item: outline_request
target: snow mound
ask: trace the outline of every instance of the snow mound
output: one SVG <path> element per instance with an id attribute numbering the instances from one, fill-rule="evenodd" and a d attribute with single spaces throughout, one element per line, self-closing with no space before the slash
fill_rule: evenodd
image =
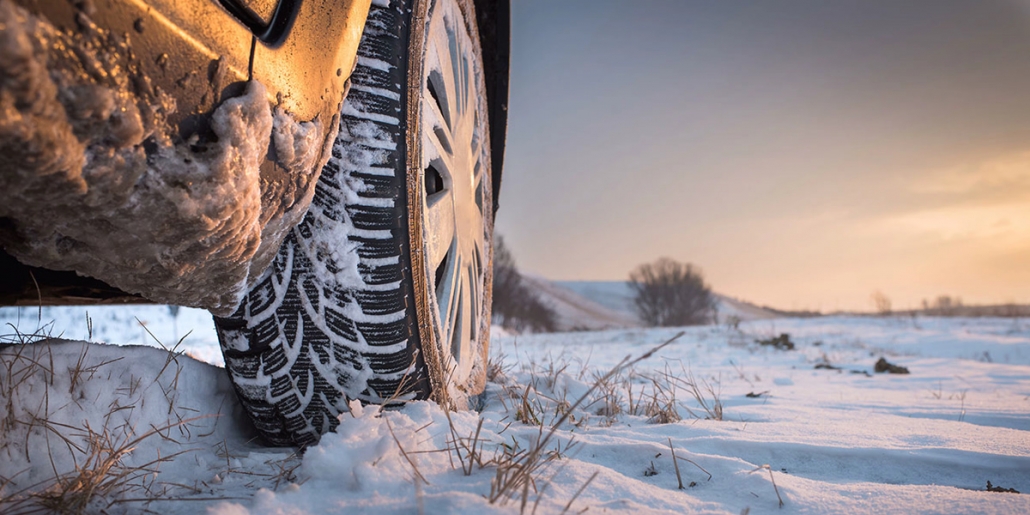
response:
<path id="1" fill-rule="evenodd" d="M 126 498 L 173 498 L 201 488 L 225 470 L 230 449 L 244 449 L 252 435 L 224 371 L 181 355 L 150 347 L 118 346 L 66 340 L 45 340 L 33 344 L 0 345 L 0 405 L 6 406 L 0 415 L 0 511 L 14 514 L 35 504 L 29 494 L 67 503 L 80 503 L 84 512 L 133 512 L 131 508 L 110 504 Z M 220 446 L 225 457 L 220 459 L 214 451 Z M 246 459 L 235 466 L 246 467 Z"/>

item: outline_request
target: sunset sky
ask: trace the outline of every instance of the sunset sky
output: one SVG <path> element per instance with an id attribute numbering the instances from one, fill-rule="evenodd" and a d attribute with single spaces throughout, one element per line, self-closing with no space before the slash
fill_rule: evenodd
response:
<path id="1" fill-rule="evenodd" d="M 922 299 L 948 293 L 970 303 L 1030 302 L 1030 1 L 773 1 L 751 2 L 513 0 L 513 48 L 509 135 L 498 227 L 523 270 L 557 280 L 622 280 L 635 265 L 666 256 L 698 265 L 717 292 L 786 309 L 872 309 L 871 293 L 882 290 L 898 308 L 915 307 Z"/>

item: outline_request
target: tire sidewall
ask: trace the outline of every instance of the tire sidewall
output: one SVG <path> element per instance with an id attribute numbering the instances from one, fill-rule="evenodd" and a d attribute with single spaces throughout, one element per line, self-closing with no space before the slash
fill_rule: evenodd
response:
<path id="1" fill-rule="evenodd" d="M 406 105 L 405 110 L 407 125 L 406 143 L 407 195 L 412 274 L 415 302 L 422 353 L 428 367 L 434 400 L 443 405 L 458 408 L 466 407 L 469 398 L 482 392 L 485 388 L 491 319 L 493 240 L 493 207 L 491 147 L 482 51 L 472 0 L 415 0 L 412 7 L 409 40 Z M 483 308 L 479 318 L 479 345 L 468 378 L 454 380 L 447 371 L 445 353 L 448 346 L 442 343 L 435 321 L 436 298 L 429 272 L 425 249 L 426 229 L 424 225 L 425 190 L 422 153 L 422 96 L 430 17 L 439 4 L 448 1 L 456 2 L 472 44 L 474 73 L 478 95 L 478 109 L 483 127 L 481 144 L 485 149 L 484 204 L 483 208 L 486 237 L 484 248 L 486 254 L 483 265 Z"/>

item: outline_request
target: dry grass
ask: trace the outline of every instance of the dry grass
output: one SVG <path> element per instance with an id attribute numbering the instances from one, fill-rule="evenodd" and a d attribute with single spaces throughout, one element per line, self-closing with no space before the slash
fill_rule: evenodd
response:
<path id="1" fill-rule="evenodd" d="M 663 380 L 674 388 L 683 389 L 695 402 L 697 407 L 693 409 L 685 405 L 680 404 L 693 418 L 721 421 L 724 417 L 724 411 L 721 399 L 721 381 L 715 377 L 710 381 L 704 378 L 697 378 L 690 369 L 681 368 L 681 374 L 671 374 L 667 366 L 662 375 Z"/>
<path id="2" fill-rule="evenodd" d="M 465 476 L 470 476 L 476 467 L 482 469 L 493 460 L 485 460 L 483 450 L 485 442 L 480 438 L 484 421 L 482 418 L 479 419 L 474 433 L 465 438 L 459 436 L 456 430 L 449 410 L 444 410 L 447 417 L 451 438 L 448 442 L 448 449 L 456 456 Z"/>
<path id="3" fill-rule="evenodd" d="M 687 391 L 701 407 L 694 416 L 721 420 L 722 406 L 712 382 L 695 379 L 692 373 L 680 378 L 667 367 L 664 372 L 648 376 L 635 374 L 632 367 L 679 338 L 681 333 L 637 358 L 627 357 L 605 374 L 596 374 L 585 392 L 580 389 L 572 402 L 563 383 L 569 380 L 568 362 L 552 360 L 543 366 L 528 385 L 504 385 L 500 399 L 516 422 L 534 426 L 535 437 L 492 442 L 484 438 L 484 421 L 481 417 L 472 430 L 458 431 L 448 409 L 449 437 L 445 451 L 452 457 L 452 466 L 466 476 L 483 469 L 491 470 L 490 490 L 486 497 L 491 504 L 506 505 L 516 501 L 521 512 L 534 511 L 560 468 L 552 465 L 576 449 L 576 443 L 565 430 L 583 425 L 592 415 L 601 416 L 600 424 L 612 424 L 622 415 L 645 416 L 651 424 L 672 423 L 681 420 L 678 397 Z M 0 430 L 40 428 L 48 440 L 48 449 L 60 449 L 72 457 L 72 467 L 64 467 L 51 455 L 52 478 L 29 486 L 16 485 L 18 477 L 0 478 L 0 511 L 4 513 L 89 513 L 131 503 L 133 511 L 147 510 L 152 503 L 182 496 L 184 492 L 194 498 L 209 490 L 207 483 L 187 485 L 158 482 L 160 465 L 175 459 L 190 449 L 155 458 L 139 466 L 124 459 L 148 440 L 157 439 L 182 445 L 199 435 L 193 423 L 199 419 L 195 410 L 178 404 L 176 390 L 182 379 L 181 340 L 167 350 L 166 359 L 154 383 L 163 398 L 169 423 L 137 431 L 126 416 L 144 408 L 136 402 L 149 386 L 144 378 L 133 376 L 118 393 L 118 401 L 109 406 L 101 424 L 63 425 L 50 420 L 54 409 L 47 400 L 29 417 L 8 416 L 0 419 Z M 49 347 L 44 344 L 37 349 L 24 345 L 0 359 L 0 394 L 6 399 L 6 413 L 13 415 L 15 391 L 34 379 L 54 388 L 55 369 Z M 224 470 L 216 479 L 217 483 L 230 476 L 251 476 L 253 487 L 298 482 L 296 471 L 301 462 L 297 455 L 278 460 L 272 473 L 255 472 L 234 467 L 228 444 L 223 444 Z M 77 390 L 118 360 L 97 361 L 85 345 L 68 372 L 71 390 Z M 419 451 L 404 447 L 388 418 L 383 417 L 403 459 L 411 466 L 417 497 L 421 499 L 422 486 L 429 484 L 417 461 Z M 498 382 L 509 372 L 499 361 L 491 361 L 487 372 Z M 564 505 L 564 514 L 596 478 L 594 473 Z M 42 339 L 50 335 L 16 335 L 19 344 Z M 671 449 L 679 478 L 679 461 L 686 460 Z M 397 402 L 401 388 L 386 403 Z M 3 439 L 2 453 L 9 442 Z"/>
<path id="4" fill-rule="evenodd" d="M 52 435 L 63 444 L 75 450 L 75 461 L 73 470 L 61 474 L 54 465 L 55 478 L 30 486 L 0 500 L 0 505 L 6 506 L 5 513 L 42 513 L 81 514 L 123 503 L 130 497 L 157 500 L 163 496 L 162 485 L 156 482 L 159 464 L 171 461 L 188 450 L 156 458 L 142 465 L 127 466 L 122 460 L 145 440 L 158 435 L 180 423 L 153 429 L 134 438 L 115 436 L 106 426 L 95 432 L 87 422 L 84 429 L 42 421 L 48 435 Z M 79 444 L 84 440 L 85 446 Z"/>
<path id="5" fill-rule="evenodd" d="M 535 435 L 526 440 L 513 437 L 490 442 L 484 435 L 484 418 L 479 418 L 472 430 L 459 430 L 449 410 L 444 410 L 449 425 L 446 447 L 452 468 L 469 477 L 478 470 L 492 470 L 489 493 L 485 496 L 490 504 L 506 505 L 513 502 L 518 503 L 520 513 L 535 512 L 554 477 L 562 469 L 554 470 L 553 463 L 576 451 L 577 443 L 573 438 L 567 438 L 563 430 L 580 426 L 588 420 L 583 411 L 600 402 L 600 407 L 593 411 L 610 410 L 613 415 L 623 411 L 623 402 L 618 380 L 637 363 L 651 356 L 680 337 L 681 333 L 635 359 L 626 358 L 606 374 L 596 376 L 592 385 L 572 402 L 568 401 L 567 388 L 554 393 L 568 373 L 568 363 L 554 360 L 539 368 L 534 362 L 523 368 L 534 374 L 527 385 L 511 384 L 505 376 L 509 370 L 503 367 L 499 361 L 493 361 L 488 368 L 495 382 L 503 382 L 498 399 L 513 419 L 496 432 L 490 431 L 491 438 L 504 434 L 515 423 L 536 427 Z M 401 445 L 400 439 L 393 435 L 395 442 L 414 473 L 417 497 L 422 484 L 429 484 L 421 474 L 416 460 Z M 567 511 L 598 475 L 594 473 L 564 505 L 563 514 Z M 640 406 L 659 406 L 659 412 L 665 404 L 653 399 L 663 399 L 663 392 Z"/>
<path id="6" fill-rule="evenodd" d="M 141 495 L 152 497 L 154 482 L 146 479 L 155 476 L 157 464 L 173 459 L 175 455 L 160 457 L 143 465 L 130 467 L 123 464 L 123 458 L 136 449 L 141 442 L 169 429 L 178 423 L 152 429 L 138 436 L 133 436 L 130 428 L 113 426 L 112 417 L 128 407 L 115 405 L 104 415 L 104 426 L 96 429 L 86 420 L 81 427 L 51 421 L 54 411 L 50 405 L 51 390 L 54 386 L 55 369 L 52 350 L 48 344 L 34 342 L 17 346 L 13 354 L 7 354 L 0 362 L 6 373 L 0 379 L 0 388 L 6 400 L 7 408 L 3 426 L 6 434 L 25 432 L 24 450 L 26 461 L 31 461 L 29 438 L 41 428 L 48 452 L 47 456 L 53 475 L 51 479 L 24 487 L 0 498 L 5 513 L 83 513 L 104 506 L 101 500 Z M 88 346 L 83 345 L 77 361 L 68 371 L 70 395 L 100 369 L 113 361 L 87 366 Z M 41 377 L 44 388 L 43 402 L 35 411 L 25 412 L 14 405 L 22 386 L 32 387 L 32 380 Z M 63 448 L 72 459 L 72 470 L 62 470 L 54 456 L 55 445 Z M 10 451 L 11 441 L 6 439 L 0 450 Z M 6 483 L 11 484 L 14 478 L 8 478 Z"/>
<path id="7" fill-rule="evenodd" d="M 594 410 L 594 414 L 603 417 L 603 426 L 610 426 L 616 422 L 619 415 L 624 412 L 623 405 L 624 405 L 623 390 L 624 381 L 620 381 L 619 373 L 613 376 L 606 374 L 595 374 L 595 380 L 593 388 L 599 396 L 590 405 L 600 405 Z"/>
<path id="8" fill-rule="evenodd" d="M 513 445 L 501 445 L 500 453 L 491 460 L 491 464 L 496 467 L 488 502 L 504 504 L 516 498 L 520 504 L 520 512 L 524 513 L 529 505 L 530 493 L 537 494 L 536 506 L 542 494 L 543 488 L 537 487 L 542 473 L 550 463 L 573 449 L 577 443 L 570 439 L 563 448 L 558 434 L 560 429 L 571 420 L 575 411 L 587 405 L 596 392 L 602 392 L 601 401 L 611 406 L 620 405 L 613 400 L 602 400 L 614 393 L 610 388 L 616 382 L 612 380 L 641 361 L 650 357 L 682 336 L 682 332 L 637 358 L 625 358 L 607 373 L 597 377 L 591 387 L 567 407 L 555 412 L 561 414 L 547 427 L 539 423 L 539 432 L 527 448 L 520 448 L 516 440 Z M 571 504 L 593 479 L 592 476 L 566 506 L 566 510 L 570 508 Z M 566 369 L 552 367 L 550 376 L 555 378 Z M 523 390 L 522 398 L 527 399 L 530 388 Z M 549 382 L 552 389 L 557 380 Z M 532 405 L 526 400 L 521 405 Z M 553 449 L 551 445 L 555 440 L 557 444 Z"/>
<path id="9" fill-rule="evenodd" d="M 669 375 L 666 371 L 661 377 L 650 377 L 651 385 L 651 391 L 650 396 L 645 398 L 643 406 L 643 415 L 648 417 L 648 422 L 654 424 L 661 424 L 674 423 L 682 420 L 677 407 L 679 404 L 676 398 L 677 388 L 667 380 Z"/>
<path id="10" fill-rule="evenodd" d="M 192 487 L 158 481 L 160 466 L 192 451 L 187 445 L 194 436 L 200 420 L 210 418 L 177 403 L 176 391 L 182 372 L 177 346 L 167 350 L 166 362 L 156 377 L 146 379 L 130 374 L 127 385 L 110 393 L 114 400 L 97 415 L 96 399 L 85 398 L 85 387 L 100 374 L 110 377 L 128 370 L 108 367 L 122 358 L 101 360 L 91 355 L 91 347 L 85 343 L 72 361 L 56 359 L 49 332 L 45 328 L 32 334 L 13 333 L 2 337 L 5 351 L 0 357 L 0 390 L 5 410 L 0 419 L 0 452 L 10 459 L 17 456 L 27 463 L 37 463 L 43 458 L 51 477 L 25 485 L 24 480 L 28 469 L 0 479 L 0 512 L 7 514 L 57 513 L 72 514 L 105 512 L 119 506 L 118 511 L 148 511 L 150 503 L 180 496 Z M 166 409 L 167 423 L 138 428 L 135 414 L 154 409 Z M 170 444 L 174 450 L 141 460 L 139 448 L 156 447 L 155 438 Z M 143 406 L 146 390 L 159 387 L 167 407 Z M 41 402 L 34 407 L 25 401 L 41 396 Z M 38 455 L 32 450 L 46 448 L 45 456 Z M 92 334 L 92 322 L 87 318 L 87 329 Z"/>

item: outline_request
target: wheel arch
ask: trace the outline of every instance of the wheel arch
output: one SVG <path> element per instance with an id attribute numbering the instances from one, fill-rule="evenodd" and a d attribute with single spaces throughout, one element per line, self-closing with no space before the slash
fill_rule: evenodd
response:
<path id="1" fill-rule="evenodd" d="M 495 216 L 499 205 L 507 126 L 507 115 L 509 96 L 510 40 L 510 0 L 473 0 L 479 32 L 480 42 L 484 58 L 484 70 L 490 127 L 492 174 L 493 208 Z"/>

